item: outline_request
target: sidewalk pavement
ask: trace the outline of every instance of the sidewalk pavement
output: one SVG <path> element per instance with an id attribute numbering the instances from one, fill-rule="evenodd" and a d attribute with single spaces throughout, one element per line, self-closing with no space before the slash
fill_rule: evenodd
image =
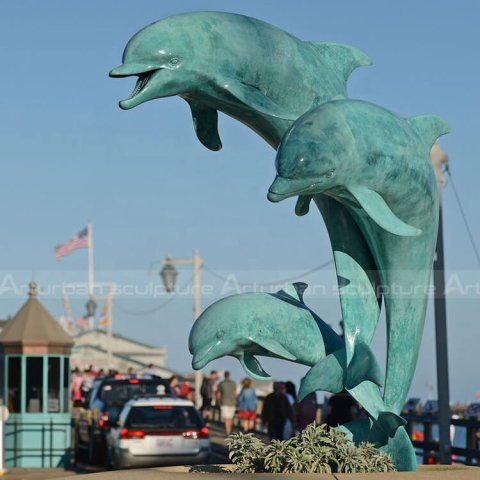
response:
<path id="1" fill-rule="evenodd" d="M 66 470 L 62 468 L 12 468 L 0 479 L 13 480 L 40 480 L 59 479 L 92 473 L 101 473 L 103 470 L 97 467 L 92 467 L 81 465 L 78 468 L 70 470 Z M 212 445 L 212 464 L 219 464 L 230 463 L 228 456 L 228 450 L 225 442 L 226 436 L 224 430 L 223 425 L 215 423 L 208 423 Z"/>

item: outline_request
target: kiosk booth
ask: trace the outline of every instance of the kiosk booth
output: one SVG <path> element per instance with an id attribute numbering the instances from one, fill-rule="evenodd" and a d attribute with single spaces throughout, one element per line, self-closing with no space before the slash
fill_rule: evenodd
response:
<path id="1" fill-rule="evenodd" d="M 70 371 L 69 360 L 73 342 L 71 338 L 37 299 L 36 283 L 32 282 L 29 286 L 29 299 L 8 323 L 0 335 L 0 397 L 10 414 L 4 428 L 5 462 L 6 467 L 56 467 L 66 463 L 70 449 L 71 434 L 70 397 Z"/>

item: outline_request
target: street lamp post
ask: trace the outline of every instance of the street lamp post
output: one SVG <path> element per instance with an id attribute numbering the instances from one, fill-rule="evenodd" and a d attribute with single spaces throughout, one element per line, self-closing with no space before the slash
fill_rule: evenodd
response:
<path id="1" fill-rule="evenodd" d="M 430 154 L 436 177 L 440 202 L 439 225 L 435 258 L 433 272 L 433 277 L 435 289 L 434 303 L 436 348 L 437 380 L 437 389 L 439 412 L 439 460 L 441 464 L 451 464 L 450 416 L 449 389 L 448 350 L 445 286 L 443 235 L 442 200 L 443 175 L 442 168 L 448 165 L 448 157 L 441 149 L 437 141 L 433 146 Z"/>
<path id="2" fill-rule="evenodd" d="M 191 258 L 172 258 L 168 256 L 162 261 L 163 267 L 160 273 L 163 283 L 167 292 L 172 292 L 175 287 L 176 278 L 178 273 L 174 265 L 191 265 L 193 273 L 193 283 L 194 321 L 201 315 L 201 270 L 203 263 L 203 261 L 197 249 L 195 250 Z M 203 375 L 202 370 L 195 371 L 195 402 L 198 409 L 201 405 L 201 397 L 200 392 Z"/>

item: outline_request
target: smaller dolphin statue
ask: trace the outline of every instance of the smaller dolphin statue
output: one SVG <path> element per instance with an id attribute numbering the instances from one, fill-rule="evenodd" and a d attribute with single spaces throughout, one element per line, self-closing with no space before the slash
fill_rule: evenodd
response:
<path id="1" fill-rule="evenodd" d="M 292 361 L 317 368 L 318 374 L 316 389 L 330 391 L 336 393 L 346 388 L 353 388 L 366 379 L 382 386 L 383 375 L 368 345 L 362 343 L 347 369 L 345 345 L 342 338 L 327 324 L 303 303 L 303 294 L 306 284 L 296 283 L 274 294 L 264 293 L 247 293 L 230 296 L 216 302 L 205 310 L 196 321 L 191 331 L 189 339 L 189 349 L 193 355 L 192 364 L 194 369 L 201 369 L 212 360 L 228 355 L 237 358 L 248 375 L 254 378 L 264 380 L 272 378 L 264 370 L 255 355 L 279 358 Z"/>
<path id="2" fill-rule="evenodd" d="M 346 389 L 358 400 L 371 416 L 373 420 L 361 428 L 362 432 L 346 429 L 353 439 L 367 440 L 380 447 L 386 445 L 399 427 L 405 425 L 405 421 L 385 408 L 378 388 L 383 377 L 381 371 L 369 346 L 360 339 L 356 344 L 356 349 L 351 361 L 347 363 L 347 352 L 343 339 L 303 302 L 303 293 L 307 285 L 303 283 L 295 283 L 275 293 L 248 293 L 229 296 L 214 303 L 203 312 L 192 327 L 189 339 L 189 350 L 193 354 L 192 365 L 194 369 L 202 369 L 211 361 L 224 356 L 232 356 L 238 359 L 248 375 L 256 379 L 266 380 L 271 379 L 255 356 L 267 356 L 295 362 L 312 367 L 302 381 L 299 392 L 299 400 L 312 391 L 321 390 L 336 393 Z M 377 302 L 373 294 L 372 302 Z"/>

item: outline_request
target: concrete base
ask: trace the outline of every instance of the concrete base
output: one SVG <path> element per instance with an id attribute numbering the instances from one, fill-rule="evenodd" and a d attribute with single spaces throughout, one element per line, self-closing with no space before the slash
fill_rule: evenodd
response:
<path id="1" fill-rule="evenodd" d="M 419 466 L 418 472 L 403 472 L 360 474 L 271 474 L 267 473 L 261 474 L 232 474 L 233 465 L 211 465 L 209 466 L 187 466 L 165 467 L 149 469 L 140 469 L 98 473 L 86 475 L 82 475 L 82 479 L 101 480 L 130 480 L 134 478 L 144 480 L 200 480 L 213 479 L 232 480 L 236 479 L 255 480 L 281 478 L 287 480 L 355 480 L 359 479 L 398 480 L 480 480 L 480 467 L 468 467 L 460 465 L 444 466 L 445 465 Z"/>

